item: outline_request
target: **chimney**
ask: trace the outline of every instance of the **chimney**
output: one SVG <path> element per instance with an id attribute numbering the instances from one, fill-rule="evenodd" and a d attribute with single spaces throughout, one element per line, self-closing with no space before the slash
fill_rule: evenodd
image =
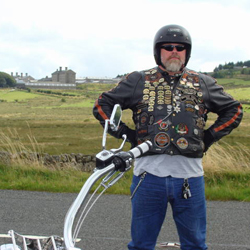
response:
<path id="1" fill-rule="evenodd" d="M 23 73 L 21 73 L 21 78 L 23 78 Z"/>
<path id="2" fill-rule="evenodd" d="M 69 70 L 67 69 L 69 68 L 65 67 L 65 71 Z"/>
<path id="3" fill-rule="evenodd" d="M 28 77 L 28 73 L 26 73 L 26 77 Z"/>
<path id="4" fill-rule="evenodd" d="M 60 67 L 60 71 L 62 71 L 62 67 Z"/>

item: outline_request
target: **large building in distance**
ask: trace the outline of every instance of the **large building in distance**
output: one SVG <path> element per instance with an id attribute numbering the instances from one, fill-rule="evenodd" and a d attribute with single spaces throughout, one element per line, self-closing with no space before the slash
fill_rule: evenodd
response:
<path id="1" fill-rule="evenodd" d="M 35 80 L 35 79 L 30 77 L 26 74 L 25 78 L 22 73 L 19 76 L 17 72 L 16 74 L 17 86 L 24 88 L 51 89 L 76 89 L 76 73 L 73 71 L 67 68 L 66 66 L 64 70 L 60 66 L 58 71 L 58 68 L 53 74 L 52 72 L 51 77 L 46 76 L 46 77 L 39 80 Z"/>
<path id="2" fill-rule="evenodd" d="M 47 76 L 41 79 L 37 80 L 27 74 L 24 77 L 24 74 L 19 75 L 17 72 L 15 77 L 12 72 L 11 75 L 15 78 L 17 82 L 17 86 L 21 88 L 25 88 L 48 89 L 76 89 L 77 84 L 92 83 L 117 83 L 121 80 L 120 78 L 94 77 L 88 77 L 80 78 L 76 79 L 76 73 L 72 70 L 67 68 L 66 66 L 63 70 L 61 67 L 51 74 L 51 78 Z"/>
<path id="3" fill-rule="evenodd" d="M 76 74 L 75 72 L 71 70 L 66 67 L 65 66 L 65 71 L 64 69 L 63 71 L 61 66 L 58 71 L 57 69 L 53 74 L 52 72 L 52 82 L 69 83 L 74 83 L 75 85 L 76 79 Z"/>
<path id="4" fill-rule="evenodd" d="M 15 79 L 17 83 L 22 83 L 29 82 L 35 80 L 32 76 L 28 75 L 28 73 L 25 73 L 25 75 L 22 73 L 19 74 L 17 71 L 15 76 L 13 73 L 14 72 L 11 72 L 11 76 Z"/>

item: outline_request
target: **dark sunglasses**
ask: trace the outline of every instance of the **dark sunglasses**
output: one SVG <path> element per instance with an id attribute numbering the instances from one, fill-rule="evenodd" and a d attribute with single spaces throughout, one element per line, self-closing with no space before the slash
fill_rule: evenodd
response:
<path id="1" fill-rule="evenodd" d="M 162 45 L 161 48 L 166 50 L 169 51 L 173 51 L 174 49 L 175 47 L 178 52 L 182 51 L 186 49 L 185 46 L 181 45 Z"/>

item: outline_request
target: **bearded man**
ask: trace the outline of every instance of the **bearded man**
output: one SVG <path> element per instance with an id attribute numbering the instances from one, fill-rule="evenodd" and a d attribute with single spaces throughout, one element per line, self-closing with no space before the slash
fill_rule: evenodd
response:
<path id="1" fill-rule="evenodd" d="M 206 207 L 202 159 L 203 155 L 212 144 L 228 134 L 239 125 L 243 114 L 241 104 L 223 91 L 214 78 L 185 68 L 190 58 L 192 46 L 191 37 L 186 29 L 178 25 L 168 25 L 163 27 L 156 33 L 153 44 L 154 56 L 157 66 L 151 69 L 129 74 L 126 79 L 121 81 L 116 88 L 102 94 L 96 101 L 93 111 L 94 115 L 104 127 L 106 117 L 110 117 L 114 105 L 118 103 L 124 109 L 131 109 L 133 113 L 134 128 L 129 128 L 125 123 L 121 123 L 118 132 L 109 132 L 117 138 L 122 138 L 123 133 L 127 135 L 127 140 L 133 147 L 147 140 L 151 141 L 153 146 L 149 153 L 135 160 L 133 181 L 131 187 L 132 212 L 131 235 L 132 239 L 128 245 L 129 250 L 154 250 L 158 236 L 166 215 L 168 204 L 171 205 L 182 250 L 207 250 L 206 239 Z M 216 113 L 218 117 L 209 128 L 205 129 L 208 112 Z"/>

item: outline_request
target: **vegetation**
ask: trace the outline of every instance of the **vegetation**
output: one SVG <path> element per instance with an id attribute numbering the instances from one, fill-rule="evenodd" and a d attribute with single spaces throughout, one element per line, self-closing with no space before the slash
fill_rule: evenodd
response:
<path id="1" fill-rule="evenodd" d="M 18 151 L 39 152 L 45 152 L 51 154 L 73 153 L 96 154 L 101 150 L 102 128 L 92 114 L 92 109 L 95 99 L 104 91 L 113 88 L 115 84 L 83 84 L 76 91 L 71 90 L 65 91 L 53 90 L 53 94 L 31 89 L 26 91 L 0 89 L 1 110 L 0 117 L 0 151 L 10 152 L 14 155 Z M 250 119 L 250 110 L 249 97 L 250 81 L 234 78 L 225 78 L 218 81 L 231 95 L 242 102 L 244 107 L 244 117 L 240 126 L 231 134 L 212 146 L 203 160 L 206 184 L 206 194 L 209 199 L 250 201 L 250 160 L 250 129 L 249 125 Z M 44 167 L 40 161 L 30 163 L 19 157 L 13 157 L 11 163 L 0 164 L 0 189 L 15 189 L 60 192 L 78 192 L 86 179 L 91 174 L 68 168 L 60 169 Z M 128 194 L 130 182 L 132 177 L 132 171 L 129 171 L 109 192 L 113 193 Z M 109 136 L 107 148 L 119 147 L 120 141 Z M 129 126 L 133 126 L 130 111 L 124 111 L 123 119 Z M 215 118 L 217 116 L 209 113 L 208 127 Z M 129 150 L 129 145 L 125 145 L 125 150 Z"/>
<path id="2" fill-rule="evenodd" d="M 118 74 L 116 78 L 122 78 L 126 77 L 129 73 L 124 73 L 126 74 Z"/>
<path id="3" fill-rule="evenodd" d="M 4 88 L 9 87 L 11 88 L 16 86 L 16 82 L 15 79 L 8 74 L 4 72 L 0 72 L 0 88 Z"/>
<path id="4" fill-rule="evenodd" d="M 240 144 L 237 150 L 229 145 L 223 146 L 219 144 L 215 144 L 208 152 L 203 161 L 205 173 L 206 193 L 207 199 L 212 200 L 227 200 L 250 201 L 250 164 L 249 160 L 250 156 L 250 151 L 241 145 Z M 81 172 L 75 169 L 69 168 L 51 168 L 45 167 L 40 163 L 29 165 L 27 161 L 26 164 L 22 164 L 20 160 L 10 166 L 0 164 L 0 189 L 32 190 L 37 191 L 64 192 L 79 192 L 82 186 L 91 173 Z M 129 189 L 132 178 L 132 171 L 128 171 L 125 175 L 118 183 L 107 191 L 107 193 L 118 194 L 124 194 L 129 195 Z M 98 185 L 97 183 L 94 188 Z"/>
<path id="5" fill-rule="evenodd" d="M 72 97 L 76 96 L 76 93 L 68 93 L 56 91 L 48 90 L 42 90 L 38 89 L 37 91 L 36 89 L 36 92 L 48 94 L 53 95 L 69 96 L 74 96 Z M 31 91 L 30 89 L 29 91 Z"/>
<path id="6" fill-rule="evenodd" d="M 242 61 L 235 63 L 232 62 L 226 63 L 223 65 L 221 64 L 214 69 L 212 76 L 216 78 L 233 78 L 233 77 L 241 75 L 240 77 L 249 79 L 250 75 L 250 60 L 248 61 L 242 62 Z"/>
<path id="7" fill-rule="evenodd" d="M 235 67 L 239 67 L 243 68 L 246 67 L 250 67 L 250 60 L 246 61 L 240 61 L 236 63 L 232 62 L 226 63 L 224 65 L 220 64 L 219 66 L 214 69 L 214 71 L 216 71 L 226 69 L 234 69 Z"/>

